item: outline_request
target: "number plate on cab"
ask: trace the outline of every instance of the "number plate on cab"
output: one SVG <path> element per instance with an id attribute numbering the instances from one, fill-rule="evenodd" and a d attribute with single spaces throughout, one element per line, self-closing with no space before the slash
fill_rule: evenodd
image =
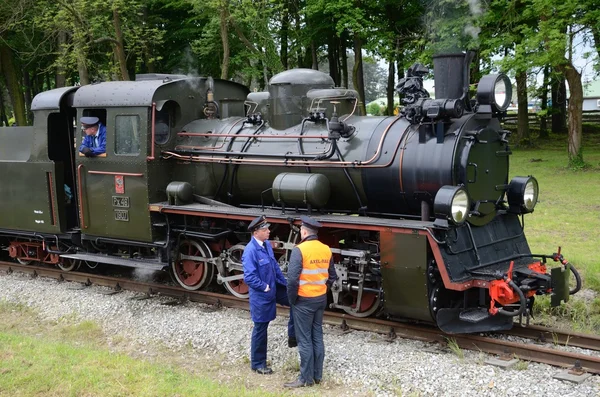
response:
<path id="1" fill-rule="evenodd" d="M 129 197 L 125 196 L 112 196 L 113 203 L 113 207 L 128 208 L 130 207 L 130 204 Z"/>
<path id="2" fill-rule="evenodd" d="M 128 212 L 128 210 L 114 210 L 115 216 L 115 220 L 120 221 L 129 221 Z"/>

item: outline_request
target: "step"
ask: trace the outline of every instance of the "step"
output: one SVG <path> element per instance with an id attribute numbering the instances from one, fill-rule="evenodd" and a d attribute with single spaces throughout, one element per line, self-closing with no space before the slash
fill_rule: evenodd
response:
<path id="1" fill-rule="evenodd" d="M 162 270 L 168 264 L 160 262 L 156 260 L 146 259 L 139 259 L 125 258 L 103 254 L 83 253 L 77 254 L 66 254 L 60 255 L 61 257 L 79 260 L 101 263 L 130 267 L 157 270 Z"/>
<path id="2" fill-rule="evenodd" d="M 484 320 L 490 317 L 489 311 L 485 308 L 470 308 L 460 312 L 459 317 L 460 320 L 472 323 L 476 323 Z"/>

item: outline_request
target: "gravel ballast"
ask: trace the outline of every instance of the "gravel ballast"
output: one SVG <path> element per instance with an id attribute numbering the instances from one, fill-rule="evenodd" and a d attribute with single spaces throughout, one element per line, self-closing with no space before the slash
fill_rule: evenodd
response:
<path id="1" fill-rule="evenodd" d="M 594 375 L 580 385 L 552 378 L 560 369 L 542 364 L 533 363 L 506 370 L 483 364 L 490 356 L 480 352 L 464 351 L 464 359 L 418 341 L 401 339 L 386 343 L 379 335 L 356 331 L 345 333 L 334 327 L 325 326 L 325 375 L 322 387 L 325 393 L 328 384 L 336 390 L 336 394 L 352 395 L 479 396 L 600 396 L 600 377 Z M 98 286 L 75 290 L 76 284 L 41 278 L 32 279 L 22 274 L 15 273 L 10 275 L 0 275 L 0 301 L 24 304 L 37 310 L 43 319 L 55 321 L 66 317 L 93 321 L 99 324 L 107 335 L 124 339 L 137 346 L 147 346 L 149 350 L 156 345 L 166 346 L 168 354 L 190 354 L 190 350 L 211 358 L 226 372 L 229 365 L 247 377 L 245 383 L 252 387 L 262 387 L 263 377 L 250 372 L 248 361 L 252 322 L 247 311 L 225 308 L 216 310 L 204 304 L 190 303 L 174 306 L 163 304 L 173 299 L 163 297 L 141 300 L 135 299 L 139 294 L 127 292 L 111 295 L 101 294 L 107 290 Z M 269 328 L 268 358 L 276 374 L 270 379 L 289 381 L 293 378 L 298 359 L 297 349 L 287 348 L 286 318 L 277 318 Z M 317 387 L 303 390 L 318 392 Z"/>

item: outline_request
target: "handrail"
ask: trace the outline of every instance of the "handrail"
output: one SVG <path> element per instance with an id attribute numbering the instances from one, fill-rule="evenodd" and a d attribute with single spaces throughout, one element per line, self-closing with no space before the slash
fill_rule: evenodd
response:
<path id="1" fill-rule="evenodd" d="M 47 172 L 47 176 L 49 185 L 50 200 L 51 212 L 51 223 L 53 226 L 56 225 L 56 214 L 55 209 L 54 196 L 52 179 L 52 172 Z"/>
<path id="2" fill-rule="evenodd" d="M 79 205 L 80 215 L 81 227 L 85 229 L 89 228 L 88 227 L 85 223 L 84 209 L 83 200 L 82 188 L 81 175 L 81 170 L 84 164 L 80 164 L 77 168 L 78 189 L 79 197 Z"/>
<path id="3" fill-rule="evenodd" d="M 381 154 L 384 141 L 392 125 L 402 118 L 396 116 L 386 127 L 382 134 L 375 154 L 369 159 L 365 161 L 335 161 L 307 160 L 288 158 L 281 160 L 255 159 L 235 158 L 217 158 L 211 153 L 212 157 L 207 157 L 188 155 L 183 155 L 170 151 L 163 152 L 163 159 L 174 158 L 189 161 L 212 163 L 243 164 L 262 165 L 280 165 L 288 167 L 322 166 L 326 164 L 332 168 L 385 168 L 391 165 L 395 159 L 396 154 L 401 143 L 404 139 L 407 133 L 412 128 L 406 128 L 402 133 L 395 147 L 394 154 L 388 163 L 384 165 L 372 164 L 377 161 Z M 223 151 L 222 155 L 229 155 Z"/>
<path id="4" fill-rule="evenodd" d="M 127 173 L 117 172 L 97 171 L 88 171 L 89 174 L 109 175 L 116 175 L 129 176 L 142 177 L 143 175 L 143 173 Z"/>
<path id="5" fill-rule="evenodd" d="M 179 136 L 212 137 L 219 138 L 235 137 L 236 138 L 253 138 L 260 139 L 264 138 L 285 139 L 296 139 L 300 138 L 307 139 L 319 139 L 323 140 L 330 139 L 328 135 L 265 135 L 243 134 L 229 134 L 207 133 L 180 132 L 176 134 Z"/>
<path id="6" fill-rule="evenodd" d="M 154 102 L 152 103 L 152 107 L 151 124 L 152 122 L 151 131 L 151 155 L 147 157 L 147 161 L 151 161 L 155 159 L 155 129 L 156 107 L 156 103 Z"/>

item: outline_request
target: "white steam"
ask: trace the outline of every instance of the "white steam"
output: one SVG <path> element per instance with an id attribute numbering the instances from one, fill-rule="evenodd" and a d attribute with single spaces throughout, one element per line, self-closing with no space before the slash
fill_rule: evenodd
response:
<path id="1" fill-rule="evenodd" d="M 481 0 L 467 0 L 471 14 L 474 18 L 472 19 L 478 19 L 483 13 L 482 7 L 480 1 Z M 481 30 L 478 26 L 474 26 L 469 22 L 464 29 L 464 33 L 470 36 L 474 39 L 477 39 L 479 34 Z"/>

